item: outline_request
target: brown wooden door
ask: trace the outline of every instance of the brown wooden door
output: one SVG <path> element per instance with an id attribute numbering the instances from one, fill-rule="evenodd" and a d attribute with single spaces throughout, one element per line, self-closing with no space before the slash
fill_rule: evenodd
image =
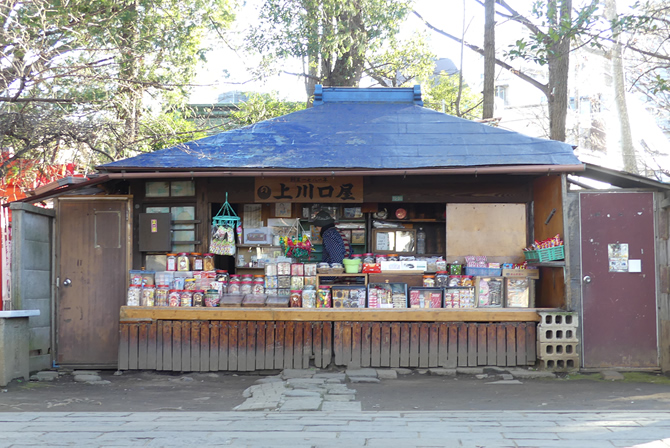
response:
<path id="1" fill-rule="evenodd" d="M 59 280 L 56 311 L 57 363 L 62 366 L 115 367 L 117 363 L 119 332 L 119 308 L 125 303 L 128 256 L 127 230 L 128 198 L 73 198 L 58 200 L 58 246 L 57 263 Z"/>
<path id="2" fill-rule="evenodd" d="M 580 193 L 581 227 L 583 333 L 583 365 L 587 368 L 620 367 L 658 367 L 656 296 L 655 229 L 653 194 L 644 192 L 611 192 L 607 193 Z M 624 246 L 609 246 L 618 244 L 627 246 L 627 263 L 623 263 Z M 642 266 L 640 270 L 631 267 L 639 262 Z"/>

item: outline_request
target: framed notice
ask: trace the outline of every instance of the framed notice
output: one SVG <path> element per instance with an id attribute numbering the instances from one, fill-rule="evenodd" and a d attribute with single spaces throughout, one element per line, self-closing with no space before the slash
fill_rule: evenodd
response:
<path id="1" fill-rule="evenodd" d="M 274 204 L 274 217 L 279 218 L 290 218 L 292 215 L 292 204 L 288 202 L 278 202 Z"/>

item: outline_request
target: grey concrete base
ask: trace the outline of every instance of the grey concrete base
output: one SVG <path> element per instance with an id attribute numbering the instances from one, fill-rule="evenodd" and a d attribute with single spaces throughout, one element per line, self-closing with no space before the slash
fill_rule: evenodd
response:
<path id="1" fill-rule="evenodd" d="M 14 379 L 22 377 L 25 381 L 29 380 L 29 317 L 19 314 L 9 317 L 11 312 L 4 312 L 7 317 L 0 317 L 0 386 L 5 386 Z"/>

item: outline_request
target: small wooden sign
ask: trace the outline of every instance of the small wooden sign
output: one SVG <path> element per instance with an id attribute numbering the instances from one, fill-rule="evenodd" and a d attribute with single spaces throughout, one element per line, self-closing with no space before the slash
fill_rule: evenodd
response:
<path id="1" fill-rule="evenodd" d="M 308 203 L 363 203 L 363 177 L 299 176 L 291 177 L 255 178 L 255 202 L 259 203 L 285 202 Z"/>

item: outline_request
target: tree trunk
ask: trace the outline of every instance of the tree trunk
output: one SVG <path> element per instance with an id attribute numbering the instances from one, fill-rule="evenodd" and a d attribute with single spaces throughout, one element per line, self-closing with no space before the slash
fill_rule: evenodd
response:
<path id="1" fill-rule="evenodd" d="M 484 74 L 483 97 L 483 108 L 482 119 L 488 119 L 493 118 L 495 93 L 494 89 L 495 71 L 495 0 L 485 0 L 485 19 L 484 42 Z"/>
<path id="2" fill-rule="evenodd" d="M 620 123 L 620 146 L 623 160 L 624 170 L 633 174 L 639 174 L 627 107 L 625 93 L 625 79 L 622 60 L 622 46 L 620 42 L 620 38 L 613 28 L 615 42 L 611 50 L 611 56 L 612 72 L 615 103 Z M 616 17 L 616 0 L 606 0 L 605 9 L 605 16 L 610 21 Z"/>
<path id="3" fill-rule="evenodd" d="M 549 76 L 549 93 L 548 97 L 549 117 L 550 138 L 554 140 L 565 141 L 566 137 L 566 121 L 568 105 L 568 84 L 570 41 L 568 36 L 564 36 L 551 46 L 548 58 Z M 553 17 L 549 17 L 553 28 L 558 30 L 563 23 L 570 24 L 571 18 L 572 0 L 550 0 L 555 12 Z"/>

